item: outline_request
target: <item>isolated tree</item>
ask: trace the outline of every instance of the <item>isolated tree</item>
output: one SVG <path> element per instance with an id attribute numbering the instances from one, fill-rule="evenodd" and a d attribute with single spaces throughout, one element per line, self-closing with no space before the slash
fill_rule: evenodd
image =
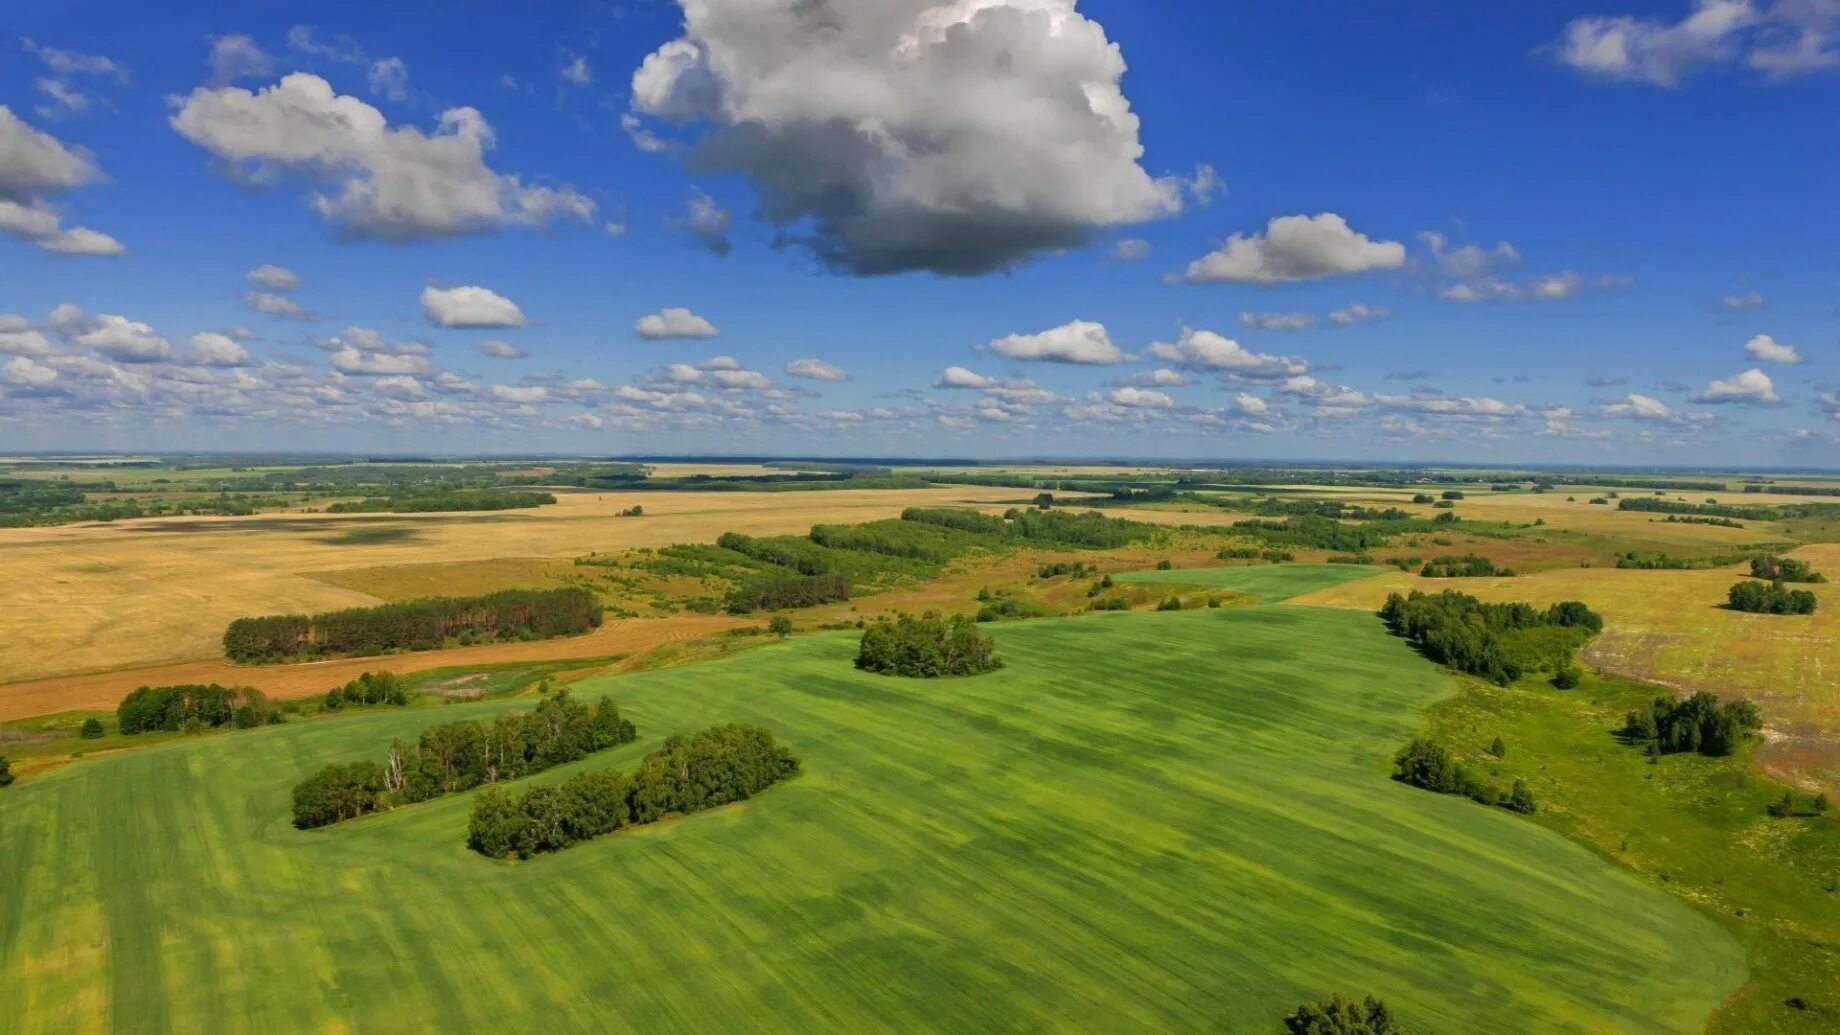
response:
<path id="1" fill-rule="evenodd" d="M 1513 784 L 1505 805 L 1509 810 L 1523 814 L 1532 814 L 1537 808 L 1534 797 L 1524 781 L 1516 779 Z"/>
<path id="2" fill-rule="evenodd" d="M 1488 750 L 1490 754 L 1498 758 L 1504 758 L 1507 750 L 1505 743 L 1501 737 L 1497 736 L 1493 740 Z"/>
<path id="3" fill-rule="evenodd" d="M 1816 795 L 1812 802 L 1813 811 L 1818 815 L 1825 815 L 1831 806 L 1828 797 L 1824 792 Z"/>
<path id="4" fill-rule="evenodd" d="M 92 716 L 86 719 L 80 727 L 79 736 L 83 739 L 99 739 L 105 735 L 105 730 L 98 718 Z"/>
<path id="5" fill-rule="evenodd" d="M 783 615 L 774 615 L 770 619 L 767 626 L 768 632 L 783 639 L 791 635 L 795 629 L 790 617 Z"/>
<path id="6" fill-rule="evenodd" d="M 5 787 L 10 785 L 14 782 L 15 778 L 10 768 L 10 760 L 4 756 L 0 756 L 0 787 Z"/>

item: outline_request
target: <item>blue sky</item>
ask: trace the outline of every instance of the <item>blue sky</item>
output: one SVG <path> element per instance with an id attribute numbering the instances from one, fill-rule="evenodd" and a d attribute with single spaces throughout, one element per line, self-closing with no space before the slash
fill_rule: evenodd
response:
<path id="1" fill-rule="evenodd" d="M 1488 5 L 1404 1 L 1372 14 L 1351 5 L 1041 0 L 658 0 L 649 4 L 193 4 L 31 3 L 0 14 L 0 451 L 153 448 L 1350 458 L 1834 466 L 1840 431 L 1840 204 L 1840 0 L 1689 0 Z"/>

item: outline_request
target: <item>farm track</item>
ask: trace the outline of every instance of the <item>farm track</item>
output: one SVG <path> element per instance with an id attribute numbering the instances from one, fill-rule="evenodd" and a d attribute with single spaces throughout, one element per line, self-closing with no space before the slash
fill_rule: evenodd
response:
<path id="1" fill-rule="evenodd" d="M 495 644 L 422 652 L 285 665 L 250 666 L 219 659 L 21 682 L 0 686 L 0 721 L 78 709 L 112 709 L 128 692 L 139 686 L 205 683 L 252 686 L 277 699 L 297 698 L 324 692 L 350 681 L 362 672 L 384 670 L 402 674 L 459 666 L 608 657 L 617 654 L 640 654 L 668 644 L 757 623 L 728 616 L 680 615 L 675 617 L 615 620 L 586 635 L 539 641 Z"/>

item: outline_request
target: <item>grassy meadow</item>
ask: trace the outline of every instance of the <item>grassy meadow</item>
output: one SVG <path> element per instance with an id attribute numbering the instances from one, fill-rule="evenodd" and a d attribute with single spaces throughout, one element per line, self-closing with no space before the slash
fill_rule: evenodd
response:
<path id="1" fill-rule="evenodd" d="M 641 729 L 640 743 L 534 778 L 554 782 L 582 767 L 629 766 L 667 732 L 735 720 L 765 724 L 803 758 L 802 775 L 746 805 L 628 832 L 521 865 L 484 861 L 463 847 L 467 799 L 432 802 L 308 834 L 288 825 L 288 788 L 320 763 L 370 757 L 430 722 L 521 706 L 500 701 L 341 718 L 188 740 L 67 767 L 10 789 L 0 808 L 0 995 L 9 1031 L 701 1030 L 1270 1031 L 1296 1003 L 1335 991 L 1380 994 L 1416 1031 L 1679 1031 L 1696 1029 L 1747 977 L 1741 946 L 1713 920 L 1532 821 L 1388 781 L 1388 759 L 1454 683 L 1361 613 L 1259 605 L 1173 614 L 1127 613 L 994 626 L 1006 669 L 971 679 L 912 682 L 855 673 L 850 633 L 803 637 L 699 665 L 585 682 L 579 693 L 612 695 Z"/>

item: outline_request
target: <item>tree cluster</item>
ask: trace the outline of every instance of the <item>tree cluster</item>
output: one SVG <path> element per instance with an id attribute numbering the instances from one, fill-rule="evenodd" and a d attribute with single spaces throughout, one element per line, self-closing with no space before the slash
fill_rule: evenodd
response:
<path id="1" fill-rule="evenodd" d="M 542 639 L 588 632 L 602 623 L 602 607 L 593 593 L 586 589 L 571 587 L 551 590 L 507 590 L 481 596 L 432 598 L 310 615 L 282 615 L 237 619 L 227 627 L 223 640 L 225 655 L 235 661 L 260 662 L 297 658 L 370 655 L 396 651 L 437 649 L 447 645 Z"/>
<path id="2" fill-rule="evenodd" d="M 475 800 L 468 827 L 468 847 L 491 858 L 526 857 L 554 851 L 634 825 L 648 824 L 672 814 L 687 814 L 748 799 L 798 771 L 799 761 L 764 728 L 743 723 L 713 727 L 690 735 L 674 734 L 645 758 L 631 775 L 605 770 L 579 774 L 559 785 L 532 787 L 516 798 L 497 787 L 487 789 Z"/>
<path id="3" fill-rule="evenodd" d="M 1755 705 L 1743 700 L 1721 703 L 1717 695 L 1701 691 L 1683 700 L 1665 696 L 1657 697 L 1648 709 L 1629 711 L 1621 734 L 1628 743 L 1649 745 L 1655 754 L 1696 753 L 1712 756 L 1729 755 L 1747 738 L 1761 728 L 1761 717 Z"/>
<path id="4" fill-rule="evenodd" d="M 1419 573 L 1424 578 L 1509 577 L 1515 574 L 1512 569 L 1496 567 L 1490 558 L 1472 554 L 1458 556 L 1452 555 L 1437 556 L 1424 564 Z"/>
<path id="5" fill-rule="evenodd" d="M 1733 610 L 1750 613 L 1785 615 L 1809 615 L 1815 613 L 1818 603 L 1814 593 L 1807 590 L 1790 590 L 1780 581 L 1767 583 L 1748 580 L 1733 585 L 1728 592 L 1728 604 Z"/>
<path id="6" fill-rule="evenodd" d="M 771 611 L 809 607 L 850 599 L 851 585 L 847 579 L 837 574 L 814 575 L 765 575 L 745 580 L 728 594 L 724 605 L 728 613 L 742 615 L 761 610 Z"/>
<path id="7" fill-rule="evenodd" d="M 428 727 L 415 744 L 395 740 L 384 763 L 365 761 L 325 767 L 296 786 L 292 798 L 294 826 L 304 829 L 323 826 L 373 811 L 421 801 L 535 773 L 635 739 L 636 730 L 606 698 L 590 706 L 576 700 L 565 690 L 540 703 L 533 712 L 503 712 L 493 719 L 450 722 Z"/>
<path id="8" fill-rule="evenodd" d="M 976 674 L 1000 668 L 1003 664 L 996 656 L 992 639 L 978 630 L 973 620 L 962 615 L 946 620 L 930 612 L 922 617 L 904 615 L 893 621 L 884 619 L 867 626 L 862 637 L 855 667 L 868 672 L 916 678 L 927 678 Z"/>
<path id="9" fill-rule="evenodd" d="M 1405 638 L 1430 660 L 1505 686 L 1531 671 L 1558 670 L 1567 666 L 1573 651 L 1602 629 L 1602 617 L 1577 600 L 1557 603 L 1542 611 L 1524 603 L 1486 604 L 1472 596 L 1451 591 L 1429 595 L 1415 590 L 1409 595 L 1390 594 L 1379 614 L 1393 634 Z"/>
<path id="10" fill-rule="evenodd" d="M 1752 578 L 1775 582 L 1811 584 L 1818 584 L 1828 582 L 1824 575 L 1813 570 L 1807 562 L 1797 559 L 1766 554 L 1753 557 L 1750 565 Z"/>
<path id="11" fill-rule="evenodd" d="M 535 508 L 556 503 L 555 497 L 548 492 L 526 491 L 445 491 L 398 497 L 374 498 L 333 503 L 326 508 L 328 513 L 425 513 L 498 511 Z"/>
<path id="12" fill-rule="evenodd" d="M 1406 1030 L 1396 1020 L 1387 1006 L 1371 995 L 1360 1001 L 1334 994 L 1330 999 L 1301 1005 L 1282 1020 L 1288 1035 L 1406 1035 Z"/>
<path id="13" fill-rule="evenodd" d="M 189 684 L 168 686 L 143 686 L 129 693 L 119 704 L 117 710 L 118 727 L 123 734 L 132 735 L 154 731 L 173 731 L 223 727 L 247 728 L 284 721 L 278 707 L 259 691 L 248 687 L 229 688 L 216 684 Z"/>
<path id="14" fill-rule="evenodd" d="M 381 705 L 404 706 L 410 702 L 410 696 L 406 681 L 394 673 L 385 671 L 363 673 L 356 679 L 327 693 L 324 704 L 325 710 L 340 710 L 344 708 Z"/>
<path id="15" fill-rule="evenodd" d="M 1453 758 L 1445 748 L 1435 741 L 1415 740 L 1395 757 L 1395 779 L 1408 785 L 1445 794 L 1461 795 L 1482 804 L 1501 807 L 1517 813 L 1532 814 L 1538 806 L 1523 780 L 1515 780 L 1510 790 L 1505 793 L 1481 780 Z"/>

